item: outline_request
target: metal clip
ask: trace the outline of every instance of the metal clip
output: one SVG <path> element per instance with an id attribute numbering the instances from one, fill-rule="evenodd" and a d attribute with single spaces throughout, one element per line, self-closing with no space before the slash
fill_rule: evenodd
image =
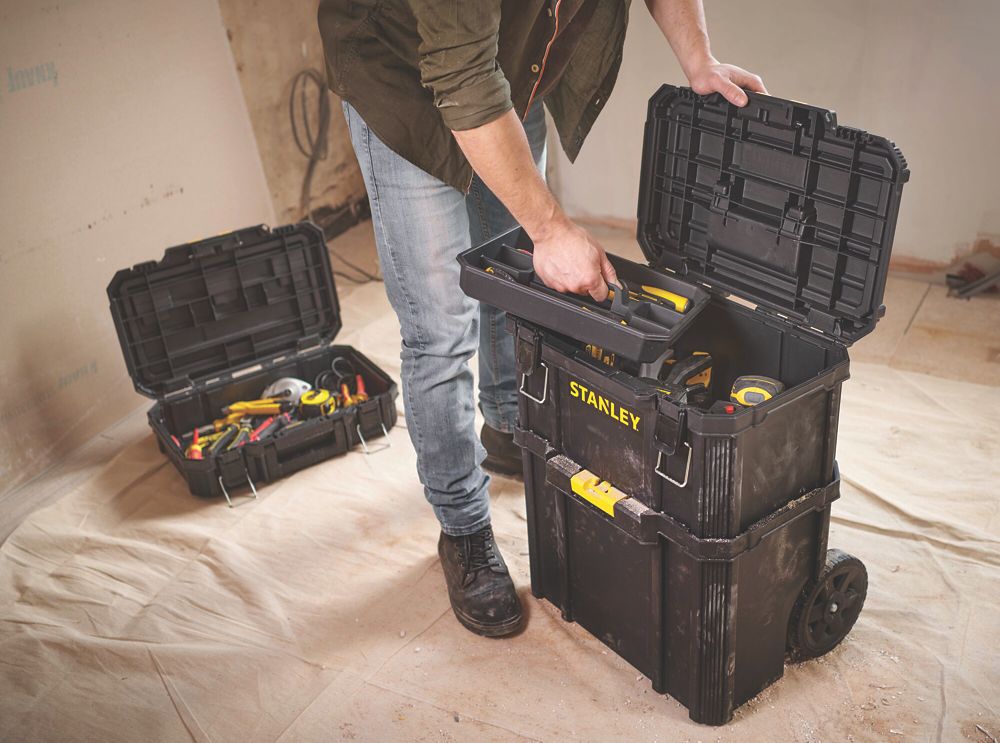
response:
<path id="1" fill-rule="evenodd" d="M 687 485 L 689 478 L 692 456 L 692 447 L 686 442 L 681 442 L 687 449 L 687 455 L 683 478 L 682 482 L 676 481 L 660 469 L 663 453 L 659 450 L 656 465 L 654 470 L 657 475 L 678 487 L 683 488 Z"/>
<path id="2" fill-rule="evenodd" d="M 381 451 L 390 447 L 392 443 L 388 431 L 383 422 L 380 421 L 380 425 L 382 429 L 385 439 L 385 443 L 380 447 L 373 449 L 369 449 L 365 439 L 362 434 L 360 423 L 356 425 L 356 430 L 363 449 L 366 455 L 370 455 L 377 452 Z"/>
<path id="3" fill-rule="evenodd" d="M 223 480 L 221 475 L 219 475 L 218 480 L 224 496 L 230 508 L 234 505 L 224 485 Z"/>
<path id="4" fill-rule="evenodd" d="M 218 482 L 229 507 L 232 508 L 235 506 L 224 484 L 222 476 L 218 475 Z M 254 499 L 258 499 L 258 494 L 255 486 L 247 471 L 245 469 L 244 473 L 251 490 Z"/>
<path id="5" fill-rule="evenodd" d="M 541 399 L 535 397 L 525 390 L 525 385 L 528 374 L 522 373 L 519 393 L 538 404 L 544 404 L 547 398 L 549 370 L 548 366 L 543 362 L 539 362 L 539 366 L 545 369 L 545 373 L 543 383 L 543 393 Z"/>

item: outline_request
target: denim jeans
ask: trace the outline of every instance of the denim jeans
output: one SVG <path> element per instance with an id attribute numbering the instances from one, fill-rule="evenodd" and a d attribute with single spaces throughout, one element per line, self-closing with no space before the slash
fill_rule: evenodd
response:
<path id="1" fill-rule="evenodd" d="M 468 196 L 442 182 L 393 152 L 372 132 L 355 109 L 345 102 L 343 107 L 353 145 L 369 195 L 376 242 L 388 297 L 401 325 L 402 386 L 408 431 L 416 453 L 419 478 L 444 532 L 455 537 L 470 534 L 489 524 L 489 477 L 480 467 L 485 455 L 475 428 L 475 392 L 469 360 L 479 350 L 479 403 L 487 424 L 502 431 L 512 432 L 517 413 L 517 383 L 512 336 L 505 329 L 505 313 L 466 297 L 459 287 L 458 254 L 515 226 L 515 221 L 497 198 L 476 175 Z M 541 102 L 534 105 L 523 123 L 537 167 L 545 174 L 545 121 Z"/>

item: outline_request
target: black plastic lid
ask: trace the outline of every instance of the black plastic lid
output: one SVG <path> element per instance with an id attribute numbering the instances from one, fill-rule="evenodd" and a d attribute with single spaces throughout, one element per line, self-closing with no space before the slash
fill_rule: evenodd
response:
<path id="1" fill-rule="evenodd" d="M 703 97 L 686 88 L 663 85 L 650 101 L 645 133 L 638 214 L 638 239 L 648 261 L 718 290 L 739 296 L 805 327 L 811 327 L 848 345 L 871 331 L 884 312 L 882 302 L 902 187 L 910 175 L 904 157 L 890 140 L 837 124 L 835 112 L 750 92 L 746 108 L 733 107 L 719 94 Z"/>
<path id="2" fill-rule="evenodd" d="M 329 344 L 342 327 L 339 305 L 324 237 L 319 227 L 305 222 L 274 229 L 259 225 L 198 242 L 169 248 L 159 262 L 147 262 L 117 272 L 108 286 L 111 310 L 127 367 L 138 392 L 156 398 L 217 377 L 226 378 L 235 371 L 319 345 Z"/>

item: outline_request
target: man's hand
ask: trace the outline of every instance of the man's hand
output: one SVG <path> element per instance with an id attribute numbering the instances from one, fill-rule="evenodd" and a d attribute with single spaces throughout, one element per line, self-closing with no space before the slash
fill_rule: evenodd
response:
<path id="1" fill-rule="evenodd" d="M 712 56 L 706 25 L 702 0 L 645 0 L 651 15 L 672 48 L 693 90 L 702 95 L 718 92 L 734 105 L 742 107 L 748 103 L 748 98 L 742 88 L 767 94 L 761 78 L 739 67 L 720 63 Z"/>
<path id="2" fill-rule="evenodd" d="M 557 291 L 579 294 L 588 294 L 597 301 L 604 301 L 608 295 L 608 283 L 618 284 L 617 276 L 603 248 L 588 232 L 574 223 L 563 214 L 549 223 L 533 237 L 534 248 L 533 261 L 536 274 L 548 287 Z"/>
<path id="3" fill-rule="evenodd" d="M 493 121 L 474 129 L 453 131 L 456 140 L 477 173 L 523 227 L 534 243 L 534 268 L 540 279 L 549 287 L 557 291 L 591 295 L 596 301 L 603 301 L 609 295 L 605 281 L 617 282 L 615 272 L 608 260 L 604 250 L 594 238 L 567 217 L 537 171 L 522 125 L 512 109 Z"/>
<path id="4" fill-rule="evenodd" d="M 690 72 L 689 81 L 692 89 L 698 94 L 705 95 L 715 92 L 721 93 L 728 101 L 737 106 L 745 106 L 748 102 L 748 98 L 743 89 L 768 94 L 764 84 L 760 77 L 734 65 L 723 64 L 711 58 L 706 63 Z"/>

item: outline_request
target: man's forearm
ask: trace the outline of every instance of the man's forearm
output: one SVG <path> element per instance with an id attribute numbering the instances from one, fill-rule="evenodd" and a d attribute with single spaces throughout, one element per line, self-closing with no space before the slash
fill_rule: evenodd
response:
<path id="1" fill-rule="evenodd" d="M 699 68 L 714 61 L 711 52 L 702 0 L 646 0 L 646 4 L 652 17 L 669 43 L 686 76 L 690 79 Z"/>
<path id="2" fill-rule="evenodd" d="M 565 219 L 565 215 L 536 168 L 523 127 L 513 109 L 491 122 L 474 129 L 453 132 L 457 142 L 477 174 L 508 209 L 516 221 L 536 240 L 545 234 L 553 223 Z"/>
<path id="3" fill-rule="evenodd" d="M 602 247 L 584 230 L 566 216 L 536 168 L 524 130 L 514 111 L 510 110 L 495 120 L 474 129 L 453 132 L 457 142 L 478 175 L 533 240 L 534 249 L 532 258 L 536 275 L 548 286 L 558 291 L 590 295 L 600 302 L 608 296 L 607 282 L 617 283 L 617 277 Z"/>
<path id="4" fill-rule="evenodd" d="M 734 105 L 745 106 L 749 99 L 743 89 L 767 94 L 762 80 L 756 75 L 733 65 L 719 63 L 712 55 L 702 0 L 645 0 L 649 11 L 673 50 L 693 90 L 699 94 L 720 93 Z"/>

